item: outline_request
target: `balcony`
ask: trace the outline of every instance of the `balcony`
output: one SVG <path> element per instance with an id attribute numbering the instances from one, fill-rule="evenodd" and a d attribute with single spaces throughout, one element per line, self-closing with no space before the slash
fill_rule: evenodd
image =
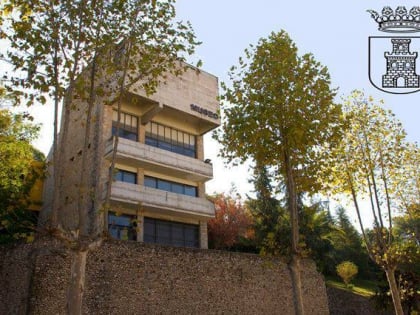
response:
<path id="1" fill-rule="evenodd" d="M 209 201 L 205 199 L 178 194 L 139 185 L 116 181 L 112 183 L 111 196 L 111 200 L 114 202 L 120 202 L 126 204 L 141 204 L 142 207 L 147 210 L 156 211 L 161 213 L 194 215 L 202 217 L 214 217 L 214 205 Z"/>
<path id="2" fill-rule="evenodd" d="M 212 179 L 213 171 L 212 165 L 203 161 L 154 147 L 145 144 L 122 138 L 119 138 L 116 162 L 139 168 L 152 169 L 157 172 L 184 179 L 199 182 L 204 182 Z M 111 157 L 113 149 L 113 140 L 111 139 L 107 144 L 105 154 L 107 157 Z"/>

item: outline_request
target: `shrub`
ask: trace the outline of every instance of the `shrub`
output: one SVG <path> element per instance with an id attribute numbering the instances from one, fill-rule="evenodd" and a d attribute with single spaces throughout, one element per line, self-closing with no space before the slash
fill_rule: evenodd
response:
<path id="1" fill-rule="evenodd" d="M 358 268 L 355 264 L 350 261 L 345 261 L 336 266 L 336 268 L 337 274 L 340 276 L 344 283 L 348 286 L 351 280 L 356 276 L 358 272 Z"/>

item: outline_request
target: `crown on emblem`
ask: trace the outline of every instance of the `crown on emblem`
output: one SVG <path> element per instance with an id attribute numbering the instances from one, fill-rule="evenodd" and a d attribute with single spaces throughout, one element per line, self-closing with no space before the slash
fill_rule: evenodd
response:
<path id="1" fill-rule="evenodd" d="M 386 32 L 420 32 L 420 6 L 415 6 L 408 12 L 404 6 L 398 6 L 394 12 L 391 7 L 387 6 L 382 9 L 382 15 L 373 10 L 367 10 L 371 15 L 371 16 L 379 25 L 379 30 Z"/>

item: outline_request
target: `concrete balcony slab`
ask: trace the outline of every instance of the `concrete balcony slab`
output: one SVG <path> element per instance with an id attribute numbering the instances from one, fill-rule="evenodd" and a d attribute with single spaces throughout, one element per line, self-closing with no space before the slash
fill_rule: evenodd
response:
<path id="1" fill-rule="evenodd" d="M 117 162 L 131 166 L 140 168 L 149 169 L 172 176 L 198 182 L 205 182 L 213 178 L 213 169 L 212 165 L 203 161 L 193 158 L 151 146 L 145 144 L 122 138 L 119 138 L 117 152 Z M 110 158 L 112 156 L 113 146 L 113 138 L 107 143 L 106 150 L 106 157 Z"/>
<path id="2" fill-rule="evenodd" d="M 112 183 L 111 194 L 111 201 L 114 203 L 119 203 L 131 205 L 137 205 L 146 210 L 166 214 L 189 215 L 187 216 L 203 217 L 210 218 L 215 216 L 214 204 L 206 199 L 202 198 L 188 196 L 174 193 L 134 184 L 116 181 Z"/>

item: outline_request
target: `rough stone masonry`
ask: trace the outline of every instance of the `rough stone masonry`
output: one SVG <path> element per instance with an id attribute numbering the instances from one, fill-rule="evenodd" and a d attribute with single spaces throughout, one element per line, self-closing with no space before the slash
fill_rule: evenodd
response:
<path id="1" fill-rule="evenodd" d="M 264 258 L 257 255 L 197 249 L 175 248 L 145 244 L 127 241 L 106 241 L 100 248 L 88 254 L 86 280 L 84 296 L 83 314 L 285 314 L 294 314 L 291 277 L 287 265 L 280 260 Z M 70 252 L 56 241 L 39 241 L 34 244 L 11 247 L 0 247 L 0 314 L 65 314 L 66 290 L 70 272 Z M 323 278 L 316 270 L 315 263 L 306 259 L 302 263 L 302 274 L 305 314 L 329 314 L 327 296 Z"/>

